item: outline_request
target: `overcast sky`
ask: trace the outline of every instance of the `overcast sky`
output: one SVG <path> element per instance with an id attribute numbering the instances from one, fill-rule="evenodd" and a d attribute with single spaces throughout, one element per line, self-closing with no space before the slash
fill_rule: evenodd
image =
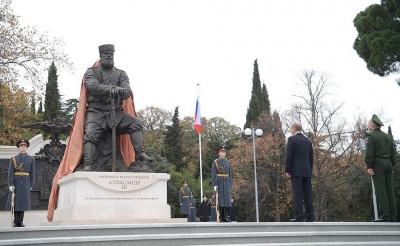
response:
<path id="1" fill-rule="evenodd" d="M 64 99 L 78 98 L 83 73 L 99 58 L 98 46 L 107 43 L 115 44 L 115 66 L 126 71 L 130 79 L 137 111 L 152 105 L 172 112 L 179 105 L 180 118 L 194 115 L 199 82 L 201 115 L 206 118 L 221 117 L 238 126 L 243 127 L 251 93 L 254 59 L 258 60 L 261 81 L 267 85 L 272 109 L 283 113 L 296 100 L 293 94 L 299 94 L 299 76 L 303 70 L 311 69 L 329 74 L 334 85 L 330 90 L 336 103 L 345 102 L 342 114 L 350 122 L 354 122 L 354 115 L 364 114 L 369 117 L 374 113 L 383 113 L 382 118 L 385 124 L 384 131 L 390 124 L 396 138 L 400 138 L 399 87 L 394 81 L 396 76 L 382 78 L 368 71 L 365 63 L 351 47 L 357 34 L 352 21 L 358 13 L 379 0 L 293 0 L 283 1 L 261 0 L 196 1 L 154 0 L 139 1 L 125 0 L 104 1 L 74 0 L 65 1 L 43 0 L 13 0 L 12 6 L 22 25 L 34 26 L 41 32 L 48 32 L 49 36 L 63 39 L 66 44 L 66 50 L 76 70 L 74 74 L 59 70 L 59 88 Z"/>

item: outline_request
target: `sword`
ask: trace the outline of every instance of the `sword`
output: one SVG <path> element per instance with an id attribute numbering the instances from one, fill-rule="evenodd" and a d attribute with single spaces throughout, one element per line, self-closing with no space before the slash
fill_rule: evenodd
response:
<path id="1" fill-rule="evenodd" d="M 115 115 L 115 98 L 113 97 L 111 97 L 111 114 L 112 132 L 112 172 L 115 172 L 116 158 L 116 131 L 115 120 L 116 122 Z"/>
<path id="2" fill-rule="evenodd" d="M 379 220 L 378 214 L 377 203 L 376 199 L 376 195 L 373 179 L 371 175 L 372 188 L 373 194 L 373 202 L 374 212 L 374 216 L 375 220 Z"/>
<path id="3" fill-rule="evenodd" d="M 219 221 L 219 213 L 218 198 L 219 196 L 218 192 L 218 188 L 217 186 L 216 193 L 216 219 L 218 223 Z"/>
<path id="4" fill-rule="evenodd" d="M 14 219 L 15 221 L 14 216 L 14 203 L 15 195 L 14 190 L 11 194 L 11 227 L 14 227 Z"/>

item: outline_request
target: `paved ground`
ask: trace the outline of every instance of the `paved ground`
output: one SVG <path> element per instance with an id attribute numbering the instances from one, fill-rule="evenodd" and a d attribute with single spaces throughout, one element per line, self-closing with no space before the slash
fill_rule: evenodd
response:
<path id="1" fill-rule="evenodd" d="M 52 223 L 48 222 L 46 217 L 47 215 L 47 210 L 32 210 L 30 211 L 26 211 L 25 213 L 24 220 L 24 224 L 27 226 L 49 226 L 53 225 Z M 7 227 L 11 227 L 11 212 L 9 211 L 0 211 L 0 228 Z"/>

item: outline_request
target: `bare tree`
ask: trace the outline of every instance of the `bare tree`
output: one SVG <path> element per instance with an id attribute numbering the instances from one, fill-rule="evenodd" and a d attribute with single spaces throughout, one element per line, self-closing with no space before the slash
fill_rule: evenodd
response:
<path id="1" fill-rule="evenodd" d="M 313 70 L 303 71 L 300 79 L 302 88 L 306 89 L 305 95 L 293 95 L 300 100 L 291 105 L 291 109 L 285 113 L 284 118 L 287 129 L 293 121 L 300 122 L 303 126 L 304 134 L 312 140 L 314 148 L 314 168 L 313 172 L 314 178 L 314 203 L 316 219 L 322 221 L 333 220 L 329 217 L 331 209 L 343 201 L 343 197 L 336 193 L 346 184 L 343 176 L 348 170 L 350 166 L 352 158 L 358 154 L 354 152 L 357 142 L 357 138 L 352 137 L 357 129 L 349 129 L 349 125 L 344 118 L 341 118 L 340 113 L 343 103 L 337 105 L 330 100 L 329 96 L 330 76 L 324 73 L 319 73 Z"/>

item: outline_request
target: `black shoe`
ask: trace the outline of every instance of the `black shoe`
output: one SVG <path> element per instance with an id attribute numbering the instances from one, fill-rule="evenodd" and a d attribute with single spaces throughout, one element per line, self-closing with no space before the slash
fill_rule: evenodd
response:
<path id="1" fill-rule="evenodd" d="M 372 221 L 375 222 L 393 222 L 390 220 L 385 220 L 384 218 L 380 218 Z"/>
<path id="2" fill-rule="evenodd" d="M 288 221 L 293 222 L 304 222 L 304 220 L 293 218 L 295 219 L 291 219 Z"/>
<path id="3" fill-rule="evenodd" d="M 305 222 L 315 222 L 315 220 L 313 219 L 306 219 Z"/>
<path id="4" fill-rule="evenodd" d="M 21 222 L 18 227 L 25 227 L 25 225 Z"/>
<path id="5" fill-rule="evenodd" d="M 222 222 L 230 222 L 232 221 L 226 218 L 224 218 L 223 217 Z"/>

